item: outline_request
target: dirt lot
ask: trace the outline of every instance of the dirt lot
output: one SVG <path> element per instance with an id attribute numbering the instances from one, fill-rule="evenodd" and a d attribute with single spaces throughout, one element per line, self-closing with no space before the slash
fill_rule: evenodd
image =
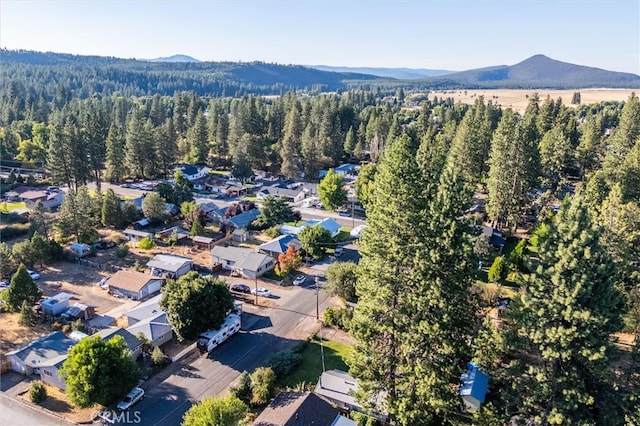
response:
<path id="1" fill-rule="evenodd" d="M 46 400 L 41 403 L 40 406 L 48 410 L 73 422 L 87 422 L 91 420 L 101 411 L 102 407 L 97 405 L 84 409 L 77 408 L 69 401 L 67 395 L 63 392 L 56 388 L 45 384 L 47 395 Z M 33 405 L 29 399 L 28 392 L 22 395 L 22 400 L 29 405 Z"/>
<path id="2" fill-rule="evenodd" d="M 428 94 L 431 100 L 435 95 L 439 98 L 444 97 L 450 97 L 454 98 L 455 102 L 460 102 L 468 104 L 473 104 L 478 96 L 484 96 L 485 102 L 491 101 L 495 104 L 501 105 L 504 108 L 510 107 L 515 110 L 523 113 L 529 101 L 528 97 L 537 91 L 541 104 L 548 95 L 555 100 L 561 96 L 564 105 L 571 106 L 575 106 L 570 103 L 575 92 L 579 92 L 581 96 L 581 104 L 590 104 L 608 101 L 622 101 L 627 100 L 632 92 L 637 92 L 637 90 L 625 89 L 601 89 L 550 90 L 549 90 L 542 89 L 540 90 L 509 90 L 505 89 L 493 90 L 467 90 L 433 91 Z"/>

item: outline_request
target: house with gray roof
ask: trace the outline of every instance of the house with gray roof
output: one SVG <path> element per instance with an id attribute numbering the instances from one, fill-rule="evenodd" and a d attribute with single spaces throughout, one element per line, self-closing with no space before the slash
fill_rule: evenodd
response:
<path id="1" fill-rule="evenodd" d="M 355 395 L 359 387 L 358 381 L 346 372 L 336 369 L 322 372 L 314 390 L 314 393 L 327 400 L 340 409 L 347 411 L 357 411 L 376 416 L 381 420 L 385 420 L 387 416 L 382 404 L 382 399 L 380 394 L 371 400 L 375 413 L 366 409 L 356 400 Z"/>
<path id="2" fill-rule="evenodd" d="M 186 257 L 164 254 L 158 254 L 147 263 L 147 267 L 151 268 L 151 274 L 155 276 L 161 276 L 173 279 L 181 276 L 187 273 L 192 269 L 193 259 Z"/>
<path id="3" fill-rule="evenodd" d="M 259 253 L 249 249 L 236 247 L 231 247 L 215 246 L 211 251 L 212 260 L 213 264 L 219 263 L 222 264 L 224 269 L 239 272 L 245 277 L 250 279 L 254 279 L 273 269 L 275 265 L 274 259 L 263 253 Z"/>
<path id="4" fill-rule="evenodd" d="M 125 313 L 128 323 L 127 330 L 136 337 L 141 331 L 153 346 L 160 346 L 173 338 L 173 331 L 164 312 L 159 304 L 162 295 L 157 295 L 139 305 Z"/>
<path id="5" fill-rule="evenodd" d="M 62 331 L 56 331 L 31 342 L 27 345 L 6 354 L 11 366 L 12 370 L 25 375 L 30 375 L 38 372 L 41 365 L 50 363 L 62 355 L 66 356 L 69 349 L 77 342 L 68 337 Z"/>
<path id="6" fill-rule="evenodd" d="M 286 252 L 290 245 L 293 245 L 294 250 L 297 251 L 302 247 L 301 243 L 298 239 L 293 236 L 289 235 L 280 235 L 278 237 L 260 245 L 259 247 L 259 251 L 273 257 L 277 257 L 281 254 Z"/>
<path id="7" fill-rule="evenodd" d="M 268 186 L 260 189 L 256 194 L 257 200 L 263 200 L 270 196 L 277 197 L 281 197 L 285 198 L 288 202 L 295 203 L 301 201 L 305 198 L 306 194 L 301 188 L 289 189 L 291 188 L 276 186 Z"/>
<path id="8" fill-rule="evenodd" d="M 308 425 L 329 426 L 334 425 L 339 415 L 339 410 L 334 407 L 328 402 L 320 397 L 310 392 L 280 392 L 273 400 L 254 421 L 253 426 L 287 426 Z"/>
<path id="9" fill-rule="evenodd" d="M 107 342 L 116 336 L 121 336 L 124 340 L 127 347 L 131 353 L 134 359 L 137 359 L 140 355 L 142 351 L 142 343 L 135 335 L 120 326 L 119 328 L 109 328 L 98 331 L 95 335 L 100 336 L 104 342 Z"/>
<path id="10" fill-rule="evenodd" d="M 235 216 L 228 218 L 226 224 L 232 226 L 237 229 L 238 228 L 246 229 L 260 214 L 260 210 L 256 208 L 244 212 Z"/>

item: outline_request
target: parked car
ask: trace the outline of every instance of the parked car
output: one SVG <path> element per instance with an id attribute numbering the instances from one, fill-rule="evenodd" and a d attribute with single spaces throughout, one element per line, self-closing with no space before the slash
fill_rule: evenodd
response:
<path id="1" fill-rule="evenodd" d="M 229 288 L 232 291 L 249 294 L 251 294 L 251 288 L 247 285 L 241 283 L 237 283 L 235 284 L 231 284 Z"/>
<path id="2" fill-rule="evenodd" d="M 138 387 L 135 387 L 130 391 L 124 399 L 117 404 L 117 408 L 122 411 L 127 410 L 137 402 L 143 398 L 145 393 L 143 389 Z"/>
<path id="3" fill-rule="evenodd" d="M 298 286 L 303 284 L 306 280 L 306 276 L 304 275 L 299 275 L 293 280 L 293 284 Z"/>
<path id="4" fill-rule="evenodd" d="M 335 251 L 334 252 L 334 256 L 339 257 L 343 254 L 344 250 L 342 247 L 336 247 Z"/>
<path id="5" fill-rule="evenodd" d="M 0 283 L 0 287 L 1 289 L 8 288 L 10 285 L 9 281 L 3 281 L 1 282 Z"/>
<path id="6" fill-rule="evenodd" d="M 339 217 L 340 216 L 344 217 L 348 217 L 350 216 L 350 212 L 346 210 L 338 210 Z"/>
<path id="7" fill-rule="evenodd" d="M 271 293 L 269 289 L 263 287 L 259 287 L 259 288 L 251 290 L 251 294 L 260 296 L 265 297 L 270 297 L 271 295 Z"/>
<path id="8" fill-rule="evenodd" d="M 33 280 L 37 280 L 40 279 L 40 274 L 36 272 L 31 270 L 27 270 L 27 271 Z"/>

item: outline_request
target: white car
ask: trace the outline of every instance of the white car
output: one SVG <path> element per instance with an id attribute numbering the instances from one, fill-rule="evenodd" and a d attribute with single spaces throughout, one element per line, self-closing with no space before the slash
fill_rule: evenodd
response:
<path id="1" fill-rule="evenodd" d="M 40 274 L 36 272 L 31 270 L 27 270 L 27 271 L 33 280 L 37 280 L 40 279 Z"/>
<path id="2" fill-rule="evenodd" d="M 334 256 L 339 257 L 343 254 L 344 250 L 342 247 L 336 247 L 334 254 Z"/>
<path id="3" fill-rule="evenodd" d="M 259 288 L 251 290 L 251 294 L 260 296 L 265 297 L 270 297 L 271 293 L 269 289 L 263 287 L 259 287 Z"/>
<path id="4" fill-rule="evenodd" d="M 127 410 L 137 402 L 143 398 L 145 393 L 143 389 L 138 387 L 135 387 L 130 391 L 124 399 L 117 404 L 117 408 L 122 411 Z"/>
<path id="5" fill-rule="evenodd" d="M 306 280 L 306 276 L 304 275 L 299 275 L 293 280 L 293 284 L 297 286 L 302 285 Z"/>

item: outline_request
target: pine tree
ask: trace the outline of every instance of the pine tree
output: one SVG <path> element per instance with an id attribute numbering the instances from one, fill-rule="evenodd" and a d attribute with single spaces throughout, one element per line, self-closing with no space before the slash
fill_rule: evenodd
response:
<path id="1" fill-rule="evenodd" d="M 531 359 L 528 369 L 516 383 L 522 398 L 521 410 L 524 416 L 529 416 L 542 424 L 584 424 L 597 421 L 599 413 L 610 408 L 602 406 L 612 345 L 609 335 L 621 329 L 621 296 L 617 288 L 614 264 L 601 243 L 601 230 L 593 223 L 581 198 L 575 198 L 569 202 L 564 202 L 546 237 L 540 242 L 538 252 L 538 266 L 523 282 L 525 293 L 522 298 L 522 307 L 518 317 L 520 333 L 529 343 L 533 351 L 527 351 L 539 359 Z"/>
<path id="2" fill-rule="evenodd" d="M 105 178 L 111 182 L 119 182 L 127 175 L 127 170 L 125 160 L 125 141 L 120 130 L 113 122 L 109 129 L 106 142 L 106 167 Z"/>
<path id="3" fill-rule="evenodd" d="M 455 388 L 464 367 L 470 334 L 473 327 L 474 306 L 469 297 L 472 251 L 470 241 L 456 217 L 468 198 L 462 190 L 461 180 L 450 170 L 445 173 L 435 195 L 422 189 L 427 184 L 416 161 L 416 155 L 411 139 L 404 135 L 394 141 L 387 148 L 377 169 L 371 207 L 368 212 L 367 228 L 363 233 L 360 244 L 362 258 L 359 264 L 356 289 L 359 299 L 351 325 L 351 331 L 357 342 L 348 361 L 351 373 L 359 379 L 361 400 L 366 401 L 370 396 L 383 395 L 391 420 L 401 424 L 443 424 L 453 421 L 451 417 L 460 407 Z"/>
<path id="4" fill-rule="evenodd" d="M 23 302 L 27 302 L 29 306 L 33 306 L 41 297 L 42 293 L 29 274 L 25 265 L 21 264 L 18 268 L 17 272 L 12 276 L 8 289 L 4 291 L 3 297 L 7 307 L 11 311 L 18 311 L 21 307 Z"/>
<path id="5" fill-rule="evenodd" d="M 604 168 L 614 175 L 616 175 L 618 169 L 623 163 L 625 158 L 640 137 L 640 100 L 633 92 L 624 105 L 620 119 L 619 125 L 611 137 L 610 142 L 611 147 L 608 151 L 604 161 Z"/>
<path id="6" fill-rule="evenodd" d="M 540 156 L 542 171 L 542 184 L 550 188 L 553 193 L 556 192 L 571 163 L 572 157 L 572 148 L 569 139 L 565 133 L 562 125 L 556 125 L 544 135 L 540 143 Z"/>
<path id="7" fill-rule="evenodd" d="M 102 201 L 101 221 L 104 226 L 113 227 L 117 227 L 122 224 L 122 215 L 121 200 L 110 187 L 105 194 Z"/>

